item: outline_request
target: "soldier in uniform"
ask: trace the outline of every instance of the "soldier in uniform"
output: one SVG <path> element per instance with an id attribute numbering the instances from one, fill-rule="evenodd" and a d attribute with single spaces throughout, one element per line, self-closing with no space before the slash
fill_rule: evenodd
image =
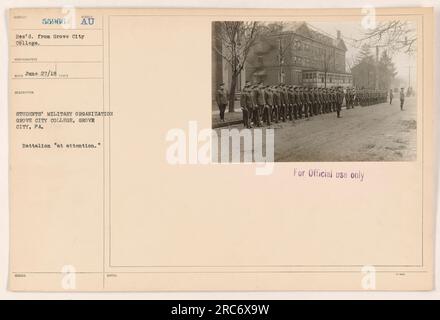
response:
<path id="1" fill-rule="evenodd" d="M 303 87 L 303 102 L 304 114 L 305 118 L 309 118 L 310 110 L 310 102 L 308 93 L 308 89 L 307 87 Z"/>
<path id="2" fill-rule="evenodd" d="M 316 104 L 317 114 L 321 114 L 321 110 L 320 95 L 320 88 L 316 87 L 318 88 L 315 88 L 316 96 Z"/>
<path id="3" fill-rule="evenodd" d="M 270 125 L 271 123 L 272 114 L 273 100 L 273 93 L 270 88 L 269 86 L 266 86 L 264 91 L 265 95 L 264 97 L 265 99 L 265 107 L 263 113 L 263 121 L 266 121 L 267 125 Z"/>
<path id="4" fill-rule="evenodd" d="M 352 107 L 353 109 L 355 105 L 355 100 L 356 92 L 354 88 L 352 87 L 350 90 L 350 96 Z"/>
<path id="5" fill-rule="evenodd" d="M 350 109 L 351 105 L 350 100 L 350 90 L 348 87 L 345 92 L 345 97 L 346 109 Z"/>
<path id="6" fill-rule="evenodd" d="M 353 105 L 355 106 L 359 106 L 359 102 L 358 91 L 356 88 L 353 88 Z"/>
<path id="7" fill-rule="evenodd" d="M 329 88 L 329 95 L 328 93 L 329 99 L 329 106 L 330 112 L 334 112 L 335 111 L 334 100 L 334 92 L 332 88 Z"/>
<path id="8" fill-rule="evenodd" d="M 296 88 L 297 94 L 297 108 L 298 118 L 301 119 L 302 119 L 303 115 L 303 96 L 302 87 L 298 87 Z"/>
<path id="9" fill-rule="evenodd" d="M 251 91 L 252 111 L 252 119 L 254 126 L 260 126 L 260 119 L 258 103 L 258 85 L 252 85 Z"/>
<path id="10" fill-rule="evenodd" d="M 355 89 L 352 87 L 349 92 L 350 92 L 350 99 L 351 107 L 354 108 L 355 104 Z"/>
<path id="11" fill-rule="evenodd" d="M 342 87 L 339 87 L 337 91 L 336 92 L 336 106 L 337 118 L 341 118 L 340 114 L 342 107 L 344 97 L 344 93 Z"/>
<path id="12" fill-rule="evenodd" d="M 324 112 L 323 101 L 323 92 L 322 88 L 318 88 L 318 104 L 319 110 L 317 111 L 321 114 L 325 113 Z"/>
<path id="13" fill-rule="evenodd" d="M 309 87 L 308 89 L 309 103 L 309 113 L 310 117 L 313 117 L 314 115 L 314 99 L 313 88 Z"/>
<path id="14" fill-rule="evenodd" d="M 286 120 L 288 119 L 289 115 L 289 103 L 290 105 L 289 94 L 288 86 L 287 84 L 283 84 L 283 89 L 285 100 L 285 114 Z"/>
<path id="15" fill-rule="evenodd" d="M 299 110 L 299 98 L 298 87 L 294 87 L 293 90 L 293 117 L 295 120 L 299 118 L 300 117 Z"/>
<path id="16" fill-rule="evenodd" d="M 277 87 L 280 97 L 279 115 L 280 121 L 282 117 L 282 121 L 284 122 L 286 121 L 286 104 L 287 98 L 282 84 L 280 84 L 279 83 L 278 88 Z"/>
<path id="17" fill-rule="evenodd" d="M 265 92 L 263 84 L 261 82 L 258 84 L 257 97 L 258 115 L 258 125 L 259 125 L 262 119 L 265 105 Z"/>
<path id="18" fill-rule="evenodd" d="M 250 99 L 249 89 L 250 83 L 247 81 L 241 93 L 240 98 L 240 104 L 243 114 L 243 123 L 245 128 L 249 128 L 251 127 L 250 120 L 250 112 L 248 102 Z"/>
<path id="19" fill-rule="evenodd" d="M 320 100 L 320 88 L 316 87 L 315 90 L 315 97 L 316 109 L 316 113 L 319 115 L 321 113 Z"/>
<path id="20" fill-rule="evenodd" d="M 273 95 L 273 100 L 272 117 L 272 121 L 276 122 L 277 124 L 279 121 L 279 112 L 280 100 L 280 96 L 276 86 L 272 86 L 271 89 L 271 91 Z"/>
<path id="21" fill-rule="evenodd" d="M 332 112 L 335 112 L 336 110 L 336 99 L 335 90 L 336 89 L 332 88 L 330 90 L 331 94 L 330 92 L 331 104 L 331 108 Z"/>
<path id="22" fill-rule="evenodd" d="M 228 101 L 228 95 L 226 90 L 224 87 L 224 83 L 222 82 L 219 86 L 219 88 L 216 93 L 216 101 L 220 111 L 220 119 L 223 123 L 225 121 L 224 116 L 225 116 L 225 112 Z"/>
<path id="23" fill-rule="evenodd" d="M 309 114 L 311 117 L 315 115 L 315 109 L 314 92 L 314 88 L 310 87 L 308 87 L 308 92 L 310 104 L 309 107 Z"/>
<path id="24" fill-rule="evenodd" d="M 310 88 L 311 101 L 312 107 L 312 113 L 313 115 L 317 115 L 317 99 L 316 88 Z"/>
<path id="25" fill-rule="evenodd" d="M 289 120 L 293 121 L 294 117 L 294 108 L 295 100 L 293 86 L 291 85 L 290 84 L 287 88 L 288 105 L 287 112 L 287 113 Z"/>
<path id="26" fill-rule="evenodd" d="M 324 110 L 323 89 L 321 88 L 318 89 L 319 106 L 319 113 L 322 114 L 324 113 Z"/>
<path id="27" fill-rule="evenodd" d="M 324 90 L 323 97 L 324 95 L 324 105 L 325 113 L 330 113 L 329 97 L 329 93 L 327 88 L 322 89 Z"/>

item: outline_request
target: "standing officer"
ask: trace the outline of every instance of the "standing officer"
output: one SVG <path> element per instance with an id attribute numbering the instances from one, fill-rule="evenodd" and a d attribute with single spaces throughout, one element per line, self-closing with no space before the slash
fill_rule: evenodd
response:
<path id="1" fill-rule="evenodd" d="M 228 95 L 226 89 L 224 88 L 224 84 L 223 82 L 219 85 L 219 89 L 217 90 L 216 97 L 216 101 L 220 111 L 220 119 L 223 123 L 225 121 L 224 117 L 225 113 L 225 111 L 228 101 Z"/>

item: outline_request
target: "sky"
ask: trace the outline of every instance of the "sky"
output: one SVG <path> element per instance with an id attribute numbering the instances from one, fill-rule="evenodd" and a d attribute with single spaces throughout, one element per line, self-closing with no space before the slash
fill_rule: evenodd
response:
<path id="1" fill-rule="evenodd" d="M 337 30 L 340 30 L 343 38 L 348 50 L 346 53 L 346 61 L 349 63 L 355 60 L 358 54 L 359 49 L 352 46 L 353 41 L 350 39 L 358 39 L 362 37 L 363 33 L 363 29 L 360 23 L 352 22 L 343 22 L 336 24 L 333 22 L 308 22 L 308 24 L 318 31 L 323 32 L 335 38 L 337 34 Z M 411 85 L 415 86 L 414 80 L 416 79 L 416 54 L 408 57 L 408 54 L 402 53 L 397 53 L 392 56 L 392 59 L 398 73 L 396 77 L 401 81 L 401 85 L 406 87 L 410 76 L 411 79 Z M 379 48 L 379 54 L 380 56 L 385 48 Z M 372 53 L 375 57 L 375 50 L 372 50 Z M 411 73 L 409 76 L 409 69 Z"/>

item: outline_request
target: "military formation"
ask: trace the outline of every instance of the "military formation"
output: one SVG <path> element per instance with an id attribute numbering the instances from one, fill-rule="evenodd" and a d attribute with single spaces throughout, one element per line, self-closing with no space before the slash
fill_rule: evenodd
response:
<path id="1" fill-rule="evenodd" d="M 366 106 L 387 102 L 388 95 L 388 91 L 387 90 L 365 89 L 361 89 L 357 90 L 351 89 L 355 91 L 356 103 L 361 106 Z"/>
<path id="2" fill-rule="evenodd" d="M 253 84 L 247 81 L 240 95 L 240 104 L 243 114 L 243 123 L 246 128 L 258 127 L 267 124 L 290 121 L 303 118 L 308 118 L 322 114 L 335 112 L 340 119 L 341 115 L 341 110 L 344 100 L 347 109 L 353 108 L 358 105 L 365 106 L 386 102 L 388 94 L 386 90 L 357 89 L 351 88 L 344 89 L 341 87 L 324 88 L 314 87 L 300 87 L 287 84 L 269 85 L 264 85 L 263 83 Z"/>

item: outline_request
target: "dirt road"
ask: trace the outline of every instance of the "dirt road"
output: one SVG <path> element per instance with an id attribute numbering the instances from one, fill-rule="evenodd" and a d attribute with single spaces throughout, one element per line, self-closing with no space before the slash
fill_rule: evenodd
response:
<path id="1" fill-rule="evenodd" d="M 400 110 L 400 101 L 395 99 L 392 105 L 385 103 L 363 107 L 358 106 L 352 109 L 342 111 L 342 118 L 337 118 L 335 113 L 321 115 L 313 117 L 308 120 L 303 119 L 269 126 L 275 129 L 275 161 L 289 162 L 294 161 L 410 161 L 416 159 L 417 116 L 416 103 L 416 98 L 407 98 L 403 111 Z M 236 128 L 242 128 L 242 125 L 237 125 Z"/>

